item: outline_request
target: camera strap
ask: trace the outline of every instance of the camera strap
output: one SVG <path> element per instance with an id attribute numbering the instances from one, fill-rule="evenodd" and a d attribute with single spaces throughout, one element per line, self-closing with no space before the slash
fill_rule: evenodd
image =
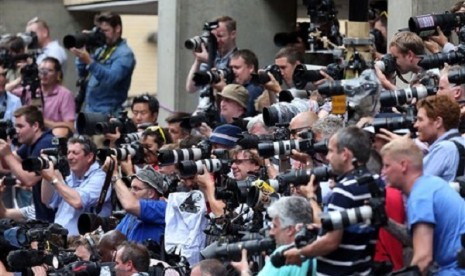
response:
<path id="1" fill-rule="evenodd" d="M 112 175 L 113 170 L 114 172 L 115 163 L 113 160 L 111 158 L 109 168 L 107 173 L 105 179 L 97 204 L 94 211 L 95 211 L 96 214 L 99 214 L 101 211 L 105 202 L 106 195 L 110 186 L 111 179 Z"/>
<path id="2" fill-rule="evenodd" d="M 443 139 L 450 141 L 454 143 L 459 153 L 459 162 L 455 177 L 463 176 L 465 172 L 465 147 L 459 142 L 455 140 L 452 140 L 452 138 L 462 136 L 458 133 L 454 133 L 449 135 L 448 135 Z"/>

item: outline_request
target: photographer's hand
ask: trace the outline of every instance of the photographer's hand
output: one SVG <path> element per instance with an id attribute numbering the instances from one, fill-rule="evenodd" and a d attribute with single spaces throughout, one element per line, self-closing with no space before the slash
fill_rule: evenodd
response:
<path id="1" fill-rule="evenodd" d="M 301 166 L 300 168 L 296 168 L 299 169 L 304 169 L 309 166 L 311 165 L 311 157 L 307 154 L 302 152 L 296 151 L 298 150 L 293 149 L 290 156 L 292 159 L 297 161 L 300 162 Z"/>
<path id="2" fill-rule="evenodd" d="M 105 133 L 104 135 L 105 139 L 110 141 L 110 147 L 116 147 L 116 146 L 115 142 L 119 139 L 121 138 L 121 134 L 119 128 L 120 127 L 116 127 L 115 129 L 115 133 Z"/>
<path id="3" fill-rule="evenodd" d="M 217 200 L 215 197 L 215 183 L 212 174 L 209 173 L 204 165 L 204 174 L 197 174 L 194 179 L 195 183 L 197 183 L 200 189 L 204 195 L 210 207 L 212 213 L 217 216 L 220 216 L 224 214 L 224 210 L 225 204 L 222 200 Z"/>
<path id="4" fill-rule="evenodd" d="M 11 155 L 12 153 L 10 145 L 8 142 L 2 139 L 0 139 L 0 156 L 5 157 L 3 156 Z"/>
<path id="5" fill-rule="evenodd" d="M 204 43 L 201 43 L 201 52 L 197 52 L 193 51 L 193 53 L 195 57 L 199 62 L 203 63 L 207 63 L 209 58 L 208 52 Z"/>
<path id="6" fill-rule="evenodd" d="M 374 67 L 377 77 L 384 89 L 391 90 L 397 90 L 397 88 L 394 84 L 390 82 L 384 73 L 375 65 Z"/>
<path id="7" fill-rule="evenodd" d="M 124 174 L 128 176 L 133 174 L 135 173 L 134 166 L 132 162 L 132 158 L 129 154 L 126 160 L 122 160 L 120 163 L 121 170 Z"/>
<path id="8" fill-rule="evenodd" d="M 31 267 L 31 269 L 34 275 L 37 276 L 46 276 L 47 274 L 47 272 L 44 266 L 33 266 L 35 267 Z"/>
<path id="9" fill-rule="evenodd" d="M 223 89 L 227 84 L 222 75 L 220 75 L 220 81 L 216 83 L 212 84 L 212 86 L 214 89 L 214 90 L 218 91 L 222 91 Z"/>
<path id="10" fill-rule="evenodd" d="M 238 272 L 239 272 L 241 276 L 248 276 L 253 274 L 251 273 L 248 261 L 247 251 L 246 249 L 242 249 L 241 254 L 241 260 L 238 262 L 232 262 L 230 263 L 233 268 Z"/>
<path id="11" fill-rule="evenodd" d="M 438 34 L 435 36 L 431 36 L 430 39 L 435 42 L 442 48 L 443 48 L 448 41 L 447 37 L 444 34 L 439 25 L 438 27 L 437 25 L 436 29 Z"/>
<path id="12" fill-rule="evenodd" d="M 83 63 L 87 64 L 87 65 L 92 63 L 93 61 L 93 60 L 90 55 L 85 48 L 78 49 L 73 47 L 69 50 L 78 57 Z"/>
<path id="13" fill-rule="evenodd" d="M 316 86 L 318 86 L 327 81 L 334 81 L 334 79 L 328 74 L 323 70 L 320 70 L 319 72 L 324 78 L 313 83 Z"/>
<path id="14" fill-rule="evenodd" d="M 264 88 L 276 94 L 279 94 L 281 91 L 282 90 L 280 85 L 279 83 L 269 71 L 267 74 L 271 80 L 264 84 Z M 264 70 L 260 69 L 259 72 Z"/>
<path id="15" fill-rule="evenodd" d="M 212 129 L 208 125 L 207 123 L 203 122 L 198 129 L 201 134 L 202 135 L 207 138 L 209 138 L 210 137 L 212 133 Z"/>

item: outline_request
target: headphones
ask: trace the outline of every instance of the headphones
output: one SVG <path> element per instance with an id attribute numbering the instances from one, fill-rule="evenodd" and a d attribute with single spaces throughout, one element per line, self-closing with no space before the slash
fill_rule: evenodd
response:
<path id="1" fill-rule="evenodd" d="M 84 236 L 86 240 L 90 247 L 91 251 L 91 255 L 89 260 L 92 262 L 96 262 L 100 261 L 100 256 L 97 250 L 95 243 L 92 238 L 89 234 L 87 234 Z"/>

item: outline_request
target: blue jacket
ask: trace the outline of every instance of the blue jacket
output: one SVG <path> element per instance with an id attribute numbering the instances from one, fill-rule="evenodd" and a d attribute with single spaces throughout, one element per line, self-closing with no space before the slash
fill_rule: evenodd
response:
<path id="1" fill-rule="evenodd" d="M 132 51 L 127 44 L 125 40 L 121 40 L 113 51 L 108 49 L 109 54 L 105 54 L 107 46 L 99 48 L 92 54 L 93 62 L 87 66 L 78 59 L 76 59 L 76 65 L 80 77 L 85 77 L 89 72 L 90 76 L 87 85 L 85 103 L 86 101 L 85 112 L 96 112 L 106 114 L 111 114 L 116 115 L 122 109 L 121 106 L 127 98 L 131 82 L 132 74 L 136 63 L 134 55 Z"/>

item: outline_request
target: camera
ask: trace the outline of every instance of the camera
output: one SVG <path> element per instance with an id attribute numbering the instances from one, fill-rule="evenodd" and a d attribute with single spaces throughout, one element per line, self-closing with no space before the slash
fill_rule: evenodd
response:
<path id="1" fill-rule="evenodd" d="M 160 150 L 158 154 L 158 159 L 159 163 L 163 165 L 179 163 L 180 161 L 191 160 L 195 161 L 196 160 L 209 158 L 211 151 L 211 143 L 207 140 L 203 140 L 198 143 L 196 148 L 183 149 L 167 150 Z"/>
<path id="2" fill-rule="evenodd" d="M 201 251 L 201 255 L 206 259 L 211 258 L 226 258 L 230 259 L 236 257 L 240 257 L 242 249 L 246 249 L 249 254 L 253 255 L 264 251 L 270 253 L 275 249 L 276 245 L 274 239 L 270 238 L 266 238 L 259 240 L 250 240 L 227 244 L 216 241 L 211 244 L 205 248 Z"/>
<path id="3" fill-rule="evenodd" d="M 184 45 L 186 49 L 193 50 L 196 52 L 200 52 L 202 51 L 201 46 L 201 44 L 208 45 L 209 40 L 212 36 L 211 31 L 217 28 L 218 28 L 219 24 L 218 21 L 213 21 L 211 22 L 205 22 L 203 27 L 203 31 L 201 35 L 188 39 L 185 41 Z M 215 36 L 214 39 L 216 39 Z"/>
<path id="4" fill-rule="evenodd" d="M 193 176 L 197 174 L 204 174 L 204 165 L 207 171 L 211 173 L 217 172 L 220 173 L 225 174 L 229 173 L 230 169 L 230 160 L 212 159 L 203 159 L 195 161 L 189 160 L 181 161 L 178 165 L 179 172 L 184 176 Z"/>
<path id="5" fill-rule="evenodd" d="M 91 232 L 101 227 L 104 233 L 105 232 L 115 229 L 120 220 L 124 216 L 125 212 L 113 212 L 111 217 L 101 217 L 92 213 L 83 213 L 79 216 L 77 224 L 78 226 L 78 230 L 81 235 Z"/>
<path id="6" fill-rule="evenodd" d="M 432 86 L 428 87 L 422 86 L 418 86 L 416 87 L 411 87 L 403 89 L 391 91 L 383 91 L 380 95 L 380 102 L 382 107 L 393 107 L 411 103 L 412 99 L 414 98 L 418 100 L 425 98 L 431 95 L 435 95 L 437 91 L 437 88 Z"/>
<path id="7" fill-rule="evenodd" d="M 410 114 L 404 114 L 406 115 L 396 116 L 398 117 L 374 118 L 374 119 L 371 125 L 374 129 L 374 130 L 377 134 L 381 128 L 388 129 L 386 130 L 393 131 L 403 129 L 407 129 L 411 130 L 415 129 L 413 127 L 416 119 L 414 115 Z"/>
<path id="8" fill-rule="evenodd" d="M 275 201 L 279 199 L 279 195 L 277 194 L 276 189 L 266 182 L 262 180 L 255 180 L 250 187 L 248 191 L 247 200 L 247 205 L 255 210 L 262 210 L 271 205 Z"/>
<path id="9" fill-rule="evenodd" d="M 384 74 L 389 75 L 393 74 L 396 71 L 397 65 L 395 57 L 390 54 L 385 54 L 381 59 L 375 62 L 375 66 L 377 66 Z"/>
<path id="10" fill-rule="evenodd" d="M 33 172 L 39 172 L 45 169 L 49 169 L 49 161 L 51 161 L 54 167 L 60 171 L 64 177 L 70 174 L 69 164 L 67 158 L 67 139 L 63 137 L 62 138 L 54 137 L 52 143 L 56 147 L 43 149 L 41 152 L 47 156 L 45 157 L 39 156 L 35 158 L 27 158 L 22 161 L 22 169 L 26 171 Z"/>
<path id="11" fill-rule="evenodd" d="M 281 73 L 280 68 L 275 64 L 271 64 L 273 65 L 269 65 L 264 68 L 263 67 L 263 71 L 260 71 L 256 74 L 252 74 L 251 82 L 255 84 L 263 85 L 265 84 L 271 80 L 268 74 L 270 72 L 279 84 L 282 84 L 283 77 Z"/>
<path id="12" fill-rule="evenodd" d="M 214 84 L 220 82 L 222 78 L 224 79 L 226 83 L 232 83 L 235 77 L 233 71 L 228 66 L 227 68 L 219 69 L 211 69 L 206 71 L 202 71 L 194 73 L 193 80 L 196 86 L 201 86 L 209 84 Z"/>
<path id="13" fill-rule="evenodd" d="M 263 109 L 263 118 L 266 126 L 274 126 L 277 124 L 288 124 L 291 120 L 295 116 L 300 113 L 305 112 L 310 110 L 310 105 L 308 100 L 299 99 L 295 98 L 290 103 L 286 102 L 280 102 L 272 105 Z"/>
<path id="14" fill-rule="evenodd" d="M 422 59 L 418 62 L 418 66 L 422 67 L 423 69 L 427 70 L 435 68 L 442 68 L 446 62 L 448 65 L 461 64 L 465 63 L 465 44 L 459 44 L 456 50 L 451 52 L 443 53 L 439 53 L 428 55 L 422 56 Z"/>
<path id="15" fill-rule="evenodd" d="M 63 44 L 66 49 L 75 48 L 81 48 L 85 46 L 90 49 L 94 48 L 98 48 L 104 46 L 106 42 L 106 38 L 105 35 L 101 29 L 95 26 L 90 32 L 83 32 L 75 34 L 69 34 L 63 37 Z"/>
<path id="16" fill-rule="evenodd" d="M 125 143 L 129 144 L 132 143 L 140 141 L 140 139 L 142 136 L 143 131 L 138 131 L 140 132 L 134 132 L 125 134 L 123 139 Z"/>
<path id="17" fill-rule="evenodd" d="M 306 185 L 310 180 L 311 175 L 315 175 L 315 181 L 327 181 L 331 178 L 336 176 L 335 174 L 329 166 L 319 166 L 309 170 L 292 170 L 283 174 L 278 175 L 276 179 L 277 179 L 280 187 L 285 187 L 291 184 L 298 186 L 301 185 Z"/>
<path id="18" fill-rule="evenodd" d="M 448 74 L 448 79 L 450 84 L 454 84 L 459 85 L 465 83 L 465 69 L 461 68 L 457 70 L 451 70 Z"/>
<path id="19" fill-rule="evenodd" d="M 410 17 L 408 24 L 410 31 L 414 32 L 421 37 L 427 37 L 436 34 L 436 27 L 440 27 L 443 32 L 448 32 L 454 29 L 454 28 L 463 26 L 465 23 L 465 15 L 461 13 L 446 13 L 442 14 L 433 14 L 425 15 Z"/>
<path id="20" fill-rule="evenodd" d="M 1 121 L 0 119 L 0 139 L 7 141 L 9 137 L 16 146 L 17 143 L 17 135 L 16 130 L 12 121 L 10 120 L 6 120 L 2 119 Z M 3 117 L 1 113 L 0 112 L 0 117 Z M 2 112 L 3 114 L 4 116 L 4 112 Z"/>
<path id="21" fill-rule="evenodd" d="M 300 89 L 304 89 L 308 82 L 315 82 L 319 80 L 324 79 L 324 75 L 321 75 L 320 70 L 308 70 L 305 64 L 298 64 L 294 70 L 293 77 L 293 81 L 296 88 Z M 336 63 L 332 63 L 327 65 L 325 69 L 320 69 L 333 78 L 334 80 L 338 80 L 343 79 L 343 75 L 344 69 L 343 67 Z"/>
<path id="22" fill-rule="evenodd" d="M 121 112 L 119 118 L 109 118 L 107 115 L 98 113 L 79 113 L 76 122 L 76 127 L 79 134 L 93 135 L 98 134 L 116 133 L 116 128 L 118 128 L 121 134 L 132 133 L 137 132 L 137 128 L 132 121 L 127 115 L 127 111 L 125 112 Z"/>
<path id="23" fill-rule="evenodd" d="M 300 152 L 304 152 L 311 153 L 314 151 L 326 151 L 326 145 L 321 143 L 314 143 L 313 139 L 304 139 L 300 140 L 292 140 L 262 143 L 258 144 L 258 154 L 264 158 L 268 158 L 277 155 L 291 155 L 292 150 L 296 150 Z"/>
<path id="24" fill-rule="evenodd" d="M 96 155 L 98 160 L 104 162 L 106 158 L 112 155 L 115 155 L 118 161 L 122 161 L 126 160 L 130 156 L 132 160 L 133 164 L 144 164 L 144 149 L 142 145 L 138 142 L 133 143 L 120 145 L 122 146 L 118 148 L 102 148 L 97 150 Z"/>

